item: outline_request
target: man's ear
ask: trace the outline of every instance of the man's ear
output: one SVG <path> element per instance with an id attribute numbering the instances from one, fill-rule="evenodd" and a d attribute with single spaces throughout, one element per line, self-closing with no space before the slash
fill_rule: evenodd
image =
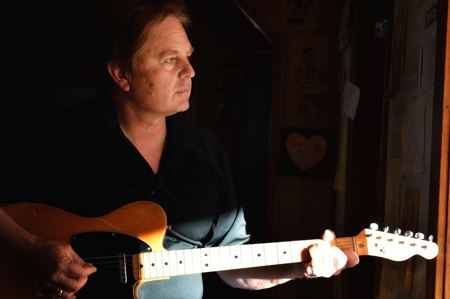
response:
<path id="1" fill-rule="evenodd" d="M 119 87 L 124 91 L 129 91 L 130 88 L 129 81 L 127 73 L 122 70 L 116 63 L 110 61 L 107 65 L 108 71 L 110 75 L 114 81 L 117 85 Z"/>

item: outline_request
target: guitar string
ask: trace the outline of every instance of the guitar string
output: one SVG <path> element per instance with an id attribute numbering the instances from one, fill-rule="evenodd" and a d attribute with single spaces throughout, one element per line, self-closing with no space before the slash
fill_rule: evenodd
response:
<path id="1" fill-rule="evenodd" d="M 116 255 L 106 256 L 90 257 L 84 258 L 82 259 L 88 262 L 92 261 L 92 262 L 97 268 L 102 269 L 117 267 L 118 266 L 110 266 L 113 265 L 118 265 L 120 261 L 120 259 L 124 257 L 125 255 L 125 262 L 127 263 L 131 263 L 133 262 L 132 257 L 137 254 L 141 254 L 143 253 L 136 253 L 136 254 Z M 353 241 L 349 240 L 341 240 L 341 242 L 339 242 L 339 247 L 342 248 L 353 248 Z M 156 254 L 156 252 L 146 252 L 144 253 L 153 254 L 151 253 Z M 109 261 L 107 260 L 110 259 Z"/>

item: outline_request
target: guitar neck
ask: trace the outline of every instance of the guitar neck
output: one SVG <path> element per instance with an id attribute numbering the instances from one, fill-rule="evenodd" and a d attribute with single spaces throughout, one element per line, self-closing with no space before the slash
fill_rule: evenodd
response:
<path id="1" fill-rule="evenodd" d="M 270 243 L 204 248 L 167 251 L 139 253 L 133 256 L 133 265 L 134 275 L 136 279 L 147 280 L 153 280 L 183 275 L 240 269 L 274 265 L 304 262 L 310 260 L 309 252 L 308 248 L 322 240 L 308 240 L 304 241 L 294 241 Z M 355 241 L 353 237 L 346 237 L 334 240 L 331 245 L 337 246 L 342 249 L 356 250 Z"/>

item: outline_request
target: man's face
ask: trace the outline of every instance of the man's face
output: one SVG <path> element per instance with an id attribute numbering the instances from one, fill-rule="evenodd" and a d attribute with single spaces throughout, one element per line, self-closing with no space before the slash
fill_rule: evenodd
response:
<path id="1" fill-rule="evenodd" d="M 154 26 L 148 33 L 142 47 L 138 51 L 134 57 L 132 71 L 128 74 L 129 84 L 129 97 L 134 107 L 142 112 L 147 113 L 155 114 L 155 116 L 166 116 L 174 114 L 178 112 L 185 111 L 189 108 L 189 100 L 192 84 L 191 80 L 195 73 L 190 63 L 190 59 L 193 49 L 190 43 L 183 27 L 177 18 L 170 16 Z"/>

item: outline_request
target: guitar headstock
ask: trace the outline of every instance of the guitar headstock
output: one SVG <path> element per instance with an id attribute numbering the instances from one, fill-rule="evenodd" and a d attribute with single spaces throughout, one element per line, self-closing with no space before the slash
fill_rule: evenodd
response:
<path id="1" fill-rule="evenodd" d="M 393 234 L 388 232 L 389 228 L 385 227 L 383 231 L 378 230 L 378 225 L 372 223 L 371 228 L 362 230 L 355 238 L 356 240 L 356 251 L 358 255 L 369 255 L 389 259 L 395 261 L 404 261 L 415 255 L 419 255 L 426 259 L 431 259 L 436 257 L 438 253 L 438 245 L 433 242 L 433 236 L 429 236 L 428 240 L 424 240 L 424 236 L 421 232 L 415 234 L 410 231 L 406 231 L 402 236 L 400 229 L 395 229 Z"/>

